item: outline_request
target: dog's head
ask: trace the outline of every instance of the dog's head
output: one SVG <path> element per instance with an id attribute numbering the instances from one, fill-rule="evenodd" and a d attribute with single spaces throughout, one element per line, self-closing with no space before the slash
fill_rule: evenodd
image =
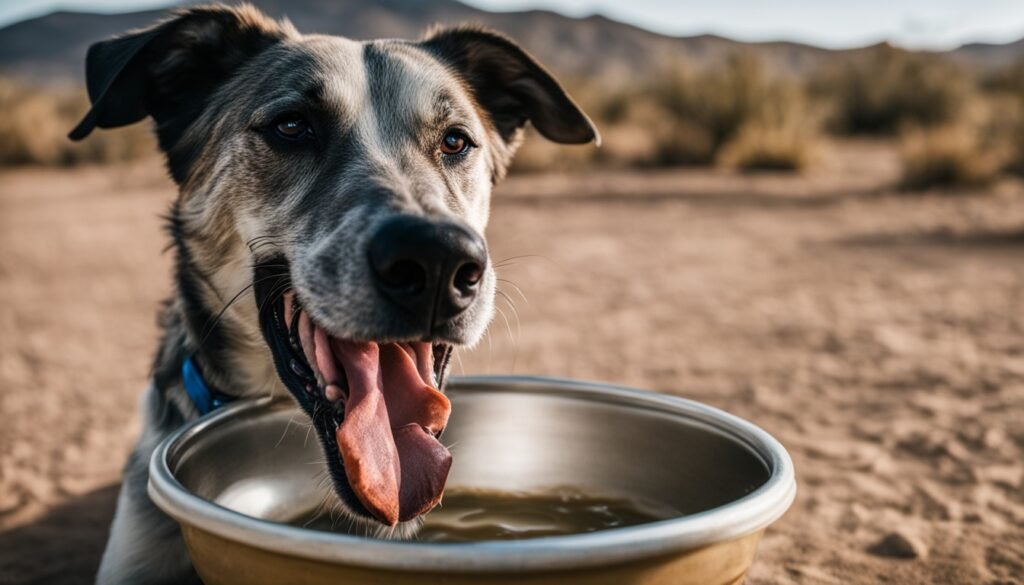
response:
<path id="1" fill-rule="evenodd" d="M 284 384 L 310 417 L 323 445 L 335 488 L 349 514 L 392 526 L 417 517 L 438 502 L 451 457 L 437 439 L 446 422 L 450 406 L 441 392 L 452 347 L 477 342 L 492 316 L 496 279 L 484 237 L 492 185 L 503 175 L 528 121 L 548 139 L 569 144 L 597 141 L 595 128 L 560 86 L 536 61 L 506 37 L 476 28 L 441 29 L 419 43 L 394 40 L 359 42 L 337 37 L 300 35 L 288 24 L 269 20 L 251 7 L 190 9 L 154 27 L 93 45 L 87 59 L 87 83 L 93 106 L 71 136 L 82 139 L 95 127 L 117 127 L 151 116 L 171 174 L 181 189 L 171 217 L 178 254 L 178 296 L 192 349 L 219 386 L 253 393 Z"/>

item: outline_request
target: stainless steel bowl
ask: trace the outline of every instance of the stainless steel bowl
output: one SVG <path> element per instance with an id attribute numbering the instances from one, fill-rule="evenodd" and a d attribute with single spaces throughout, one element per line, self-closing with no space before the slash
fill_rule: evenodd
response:
<path id="1" fill-rule="evenodd" d="M 194 564 L 207 585 L 248 584 L 429 584 L 545 583 L 714 585 L 740 583 L 751 563 L 761 535 L 790 505 L 797 491 L 792 462 L 781 444 L 757 426 L 717 409 L 676 397 L 595 383 L 525 377 L 454 378 L 447 390 L 454 409 L 443 441 L 456 447 L 448 487 L 533 492 L 572 485 L 581 491 L 657 502 L 688 513 L 678 517 L 636 526 L 573 535 L 520 540 L 449 544 L 382 540 L 301 528 L 283 523 L 307 512 L 322 501 L 323 458 L 299 411 L 288 402 L 258 401 L 231 405 L 178 431 L 161 444 L 152 458 L 149 494 L 156 504 L 180 523 Z"/>

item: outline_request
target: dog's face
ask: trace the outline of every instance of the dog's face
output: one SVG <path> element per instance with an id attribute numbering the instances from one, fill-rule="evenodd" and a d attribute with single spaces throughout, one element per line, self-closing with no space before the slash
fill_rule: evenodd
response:
<path id="1" fill-rule="evenodd" d="M 206 362 L 226 362 L 221 372 L 227 387 L 284 385 L 307 412 L 323 444 L 334 485 L 346 512 L 391 526 L 416 518 L 439 501 L 451 459 L 437 439 L 447 420 L 450 405 L 440 392 L 452 348 L 477 342 L 492 316 L 496 279 L 484 238 L 491 187 L 504 173 L 527 120 L 552 140 L 577 144 L 596 140 L 596 130 L 556 82 L 515 44 L 493 33 L 467 29 L 444 30 L 421 42 L 392 41 L 358 42 L 336 37 L 304 36 L 245 7 L 195 9 L 150 29 L 93 46 L 87 67 L 93 108 L 72 135 L 80 139 L 95 126 L 110 127 L 152 116 L 173 177 L 182 188 L 172 219 L 179 252 L 179 292 L 195 349 Z M 230 303 L 217 334 L 219 355 L 201 345 L 210 316 L 251 285 L 253 303 Z"/>

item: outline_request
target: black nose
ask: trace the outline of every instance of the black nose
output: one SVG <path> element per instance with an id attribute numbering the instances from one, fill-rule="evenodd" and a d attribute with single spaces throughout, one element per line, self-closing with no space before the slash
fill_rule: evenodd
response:
<path id="1" fill-rule="evenodd" d="M 442 324 L 468 308 L 477 295 L 487 262 L 486 243 L 472 229 L 454 222 L 433 220 L 411 215 L 397 215 L 382 224 L 372 238 L 369 247 L 369 259 L 379 290 L 394 302 L 428 321 L 430 326 Z"/>

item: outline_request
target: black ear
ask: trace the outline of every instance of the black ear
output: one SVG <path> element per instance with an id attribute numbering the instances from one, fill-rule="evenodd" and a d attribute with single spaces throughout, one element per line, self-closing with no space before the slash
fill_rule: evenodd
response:
<path id="1" fill-rule="evenodd" d="M 573 144 L 593 142 L 600 144 L 600 137 L 593 123 L 545 68 L 513 41 L 498 33 L 478 28 L 458 27 L 434 32 L 422 43 L 425 48 L 458 71 L 472 89 L 478 102 L 489 112 L 499 132 L 507 143 L 512 141 L 526 122 L 530 121 L 543 136 L 555 142 Z"/>
<path id="2" fill-rule="evenodd" d="M 90 47 L 86 61 L 86 83 L 92 107 L 69 136 L 73 140 L 83 140 L 95 127 L 111 128 L 134 123 L 150 115 L 156 120 L 161 145 L 166 150 L 202 110 L 206 96 L 246 60 L 265 48 L 294 33 L 289 24 L 276 23 L 248 4 L 233 8 L 214 6 L 194 8 L 178 12 L 174 17 L 149 28 L 97 43 Z"/>

